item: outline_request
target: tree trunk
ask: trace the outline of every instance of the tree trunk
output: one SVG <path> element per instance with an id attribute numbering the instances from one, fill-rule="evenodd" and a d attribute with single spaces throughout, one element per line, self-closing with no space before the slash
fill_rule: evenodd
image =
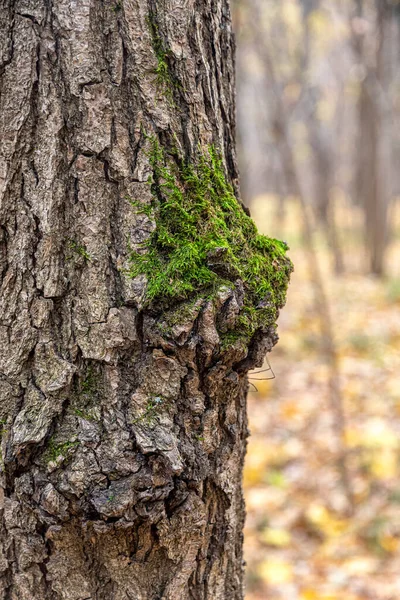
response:
<path id="1" fill-rule="evenodd" d="M 365 229 L 364 234 L 370 272 L 381 277 L 385 271 L 385 255 L 389 240 L 389 211 L 392 192 L 391 188 L 392 118 L 387 90 L 388 44 L 391 38 L 390 31 L 392 7 L 386 0 L 376 0 L 376 24 L 375 47 L 371 58 L 368 54 L 362 39 L 355 38 L 353 44 L 358 59 L 366 68 L 365 78 L 360 83 L 360 91 L 358 103 L 359 136 L 356 150 L 358 159 L 357 164 L 356 185 L 357 203 L 361 203 L 364 209 Z M 358 3 L 358 14 L 362 15 L 362 3 Z"/>
<path id="2" fill-rule="evenodd" d="M 315 167 L 314 179 L 315 191 L 315 206 L 317 219 L 324 229 L 329 247 L 333 256 L 335 274 L 341 274 L 344 270 L 344 263 L 336 223 L 334 208 L 331 198 L 331 188 L 333 184 L 334 167 L 333 165 L 334 157 L 328 145 L 323 139 L 320 129 L 321 126 L 317 119 L 315 114 L 311 114 L 309 120 L 309 124 L 310 138 L 312 150 L 312 160 Z"/>
<path id="3" fill-rule="evenodd" d="M 242 530 L 244 517 L 241 478 L 245 450 L 247 371 L 260 362 L 276 341 L 275 320 L 284 295 L 290 268 L 284 245 L 256 234 L 235 195 L 237 176 L 234 148 L 234 92 L 233 41 L 227 0 L 2 0 L 0 11 L 0 189 L 1 211 L 0 264 L 1 281 L 0 368 L 1 470 L 0 597 L 9 600 L 186 600 L 242 599 Z M 210 222 L 219 233 L 211 240 Z M 226 242 L 238 240 L 233 252 Z M 255 254 L 243 256 L 251 244 Z"/>

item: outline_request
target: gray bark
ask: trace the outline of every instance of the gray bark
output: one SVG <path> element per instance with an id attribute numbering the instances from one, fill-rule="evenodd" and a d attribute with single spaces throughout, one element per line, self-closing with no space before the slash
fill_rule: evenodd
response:
<path id="1" fill-rule="evenodd" d="M 167 313 L 143 308 L 143 281 L 124 276 L 131 247 L 147 238 L 155 225 L 148 216 L 133 210 L 128 198 L 145 203 L 150 201 L 148 143 L 145 133 L 155 135 L 165 148 L 176 143 L 189 158 L 198 147 L 214 143 L 221 149 L 228 178 L 236 187 L 237 176 L 234 149 L 234 88 L 233 43 L 228 0 L 2 0 L 0 11 L 0 226 L 0 376 L 1 462 L 0 597 L 9 600 L 217 600 L 242 599 L 242 531 L 244 516 L 241 480 L 246 434 L 246 373 L 277 340 L 273 332 L 262 342 L 255 340 L 247 355 L 236 347 L 220 352 L 215 315 L 236 298 L 233 289 L 215 306 L 202 299 L 166 336 L 161 331 Z M 157 32 L 174 82 L 169 91 L 157 79 Z"/>

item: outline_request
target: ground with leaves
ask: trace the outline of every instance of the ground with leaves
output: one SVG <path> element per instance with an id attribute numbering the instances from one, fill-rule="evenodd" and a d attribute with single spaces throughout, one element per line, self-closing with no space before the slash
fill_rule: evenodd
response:
<path id="1" fill-rule="evenodd" d="M 279 324 L 280 341 L 269 358 L 276 377 L 273 381 L 253 381 L 259 390 L 251 392 L 249 400 L 250 437 L 245 473 L 245 489 L 248 514 L 245 535 L 245 556 L 247 564 L 247 600 L 397 600 L 400 596 L 400 385 L 398 381 L 400 361 L 400 243 L 395 240 L 389 252 L 390 277 L 381 281 L 362 274 L 362 261 L 357 230 L 353 225 L 358 216 L 343 210 L 341 231 L 347 263 L 347 273 L 339 278 L 332 275 L 328 251 L 322 239 L 318 239 L 318 252 L 324 271 L 335 327 L 336 342 L 340 356 L 340 379 L 347 421 L 344 443 L 348 453 L 355 498 L 354 515 L 348 515 L 338 472 L 335 451 L 337 437 L 327 398 L 327 368 L 321 353 L 318 318 L 313 303 L 313 288 L 309 278 L 298 225 L 300 220 L 295 203 L 289 205 L 285 222 L 278 227 L 274 203 L 262 197 L 252 211 L 262 232 L 284 237 L 291 246 L 290 255 L 295 265 L 287 304 L 281 313 Z"/>

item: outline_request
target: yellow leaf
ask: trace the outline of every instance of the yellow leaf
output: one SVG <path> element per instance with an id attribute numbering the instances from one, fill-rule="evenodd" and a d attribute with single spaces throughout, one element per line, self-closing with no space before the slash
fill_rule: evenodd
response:
<path id="1" fill-rule="evenodd" d="M 318 593 L 314 590 L 310 589 L 307 589 L 302 591 L 300 596 L 300 600 L 317 600 L 320 598 L 319 597 Z"/>
<path id="2" fill-rule="evenodd" d="M 341 596 L 341 598 L 335 594 L 319 592 L 315 590 L 311 589 L 307 589 L 302 591 L 299 600 L 344 600 Z M 351 600 L 350 597 L 346 596 L 346 600 Z"/>
<path id="3" fill-rule="evenodd" d="M 296 401 L 289 401 L 284 403 L 281 408 L 281 414 L 284 419 L 290 420 L 294 419 L 301 414 L 301 412 L 298 400 Z"/>
<path id="4" fill-rule="evenodd" d="M 349 448 L 353 448 L 359 446 L 357 445 L 361 445 L 362 440 L 362 436 L 360 431 L 358 429 L 354 428 L 350 428 L 348 427 L 345 432 L 345 443 Z"/>
<path id="5" fill-rule="evenodd" d="M 307 509 L 306 515 L 309 521 L 327 536 L 338 536 L 345 532 L 348 527 L 348 522 L 345 520 L 336 518 L 321 504 L 314 503 Z"/>
<path id="6" fill-rule="evenodd" d="M 250 381 L 253 385 L 250 385 L 250 392 L 253 392 L 257 394 L 258 399 L 268 397 L 270 393 L 273 388 L 273 380 L 269 379 L 260 379 L 264 375 L 255 375 L 256 378 L 253 382 L 250 373 Z M 267 378 L 269 375 L 269 373 L 266 373 Z M 254 385 L 256 389 L 252 386 Z"/>
<path id="7" fill-rule="evenodd" d="M 398 551 L 400 543 L 399 539 L 392 536 L 388 534 L 385 534 L 380 537 L 379 542 L 383 549 L 385 549 L 387 552 L 395 554 Z"/>
<path id="8" fill-rule="evenodd" d="M 387 424 L 382 418 L 371 418 L 366 424 L 363 436 L 365 445 L 371 447 L 385 447 L 398 448 L 399 444 L 399 440 L 397 435 Z"/>
<path id="9" fill-rule="evenodd" d="M 262 479 L 269 460 L 269 456 L 268 452 L 269 448 L 263 441 L 253 438 L 249 445 L 244 472 L 244 485 L 253 485 L 259 483 Z"/>
<path id="10" fill-rule="evenodd" d="M 286 547 L 290 544 L 291 540 L 290 533 L 283 529 L 268 528 L 263 531 L 260 537 L 261 541 L 269 545 L 279 547 Z"/>
<path id="11" fill-rule="evenodd" d="M 258 573 L 261 578 L 268 583 L 272 585 L 277 585 L 290 582 L 293 578 L 293 572 L 292 567 L 290 563 L 286 561 L 277 559 L 269 559 L 271 560 L 266 560 L 261 563 L 258 568 Z"/>
<path id="12" fill-rule="evenodd" d="M 285 481 L 284 476 L 277 471 L 277 477 L 275 470 L 286 463 L 289 457 L 285 444 L 272 444 L 266 438 L 262 439 L 255 437 L 250 440 L 245 466 L 244 477 L 245 486 L 252 485 L 263 482 L 267 479 L 272 485 L 285 485 Z M 271 475 L 267 472 L 269 467 L 272 470 Z M 279 479 L 278 483 L 274 482 Z"/>
<path id="13" fill-rule="evenodd" d="M 363 446 L 369 448 L 399 448 L 399 438 L 383 419 L 376 417 L 377 418 L 372 418 L 364 425 L 363 429 L 351 428 L 347 428 L 345 435 L 346 444 L 350 447 Z"/>
<path id="14" fill-rule="evenodd" d="M 375 452 L 371 464 L 371 471 L 377 478 L 382 479 L 387 479 L 396 478 L 398 474 L 398 456 L 397 452 L 391 448 L 384 448 L 379 451 Z"/>

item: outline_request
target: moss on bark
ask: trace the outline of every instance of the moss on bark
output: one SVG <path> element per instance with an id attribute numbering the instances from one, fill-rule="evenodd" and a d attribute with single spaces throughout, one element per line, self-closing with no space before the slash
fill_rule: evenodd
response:
<path id="1" fill-rule="evenodd" d="M 167 154 L 156 139 L 152 139 L 149 157 L 153 172 L 152 186 L 153 198 L 151 208 L 146 204 L 142 209 L 156 221 L 156 229 L 142 248 L 131 253 L 130 277 L 146 274 L 147 280 L 146 303 L 168 308 L 182 300 L 199 297 L 213 297 L 224 286 L 231 287 L 241 281 L 244 287 L 244 301 L 236 320 L 234 329 L 229 336 L 250 338 L 257 329 L 267 327 L 275 322 L 280 308 L 284 305 L 292 265 L 286 254 L 288 247 L 284 242 L 259 234 L 253 221 L 245 212 L 235 195 L 232 186 L 227 182 L 221 158 L 214 146 L 199 152 L 194 162 L 187 162 L 177 152 L 172 156 Z M 141 210 L 140 205 L 135 204 L 136 210 Z"/>

